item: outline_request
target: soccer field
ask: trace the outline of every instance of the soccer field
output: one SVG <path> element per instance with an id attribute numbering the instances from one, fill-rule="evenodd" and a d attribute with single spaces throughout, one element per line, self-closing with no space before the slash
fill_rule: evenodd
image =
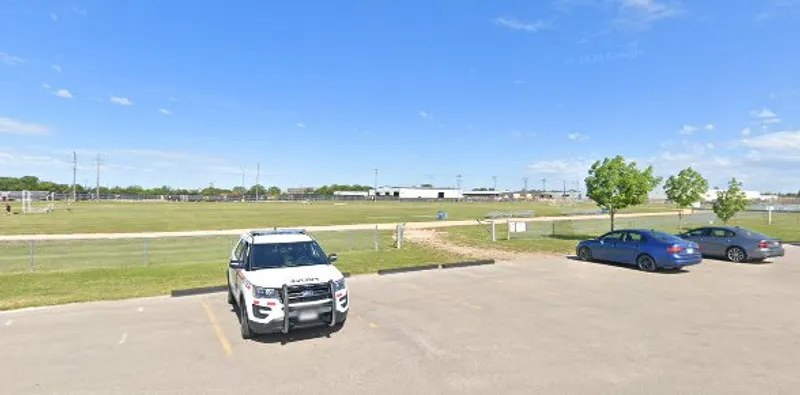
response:
<path id="1" fill-rule="evenodd" d="M 56 203 L 55 211 L 49 214 L 21 214 L 0 217 L 0 235 L 168 231 L 212 230 L 227 229 L 378 223 L 420 222 L 436 220 L 438 211 L 447 211 L 449 220 L 463 220 L 483 218 L 490 212 L 508 212 L 533 211 L 536 216 L 562 215 L 597 210 L 593 203 L 568 204 L 495 202 L 447 203 L 431 202 L 344 202 L 314 202 L 307 204 L 297 202 L 221 203 L 99 202 L 81 202 L 69 205 L 62 202 Z M 651 204 L 630 209 L 625 212 L 665 211 L 673 208 L 662 204 Z"/>

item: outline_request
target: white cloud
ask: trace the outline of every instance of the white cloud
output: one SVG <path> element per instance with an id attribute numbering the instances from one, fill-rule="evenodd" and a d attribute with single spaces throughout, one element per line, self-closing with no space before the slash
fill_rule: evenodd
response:
<path id="1" fill-rule="evenodd" d="M 14 119 L 8 118 L 0 118 L 0 133 L 6 133 L 24 135 L 40 135 L 47 134 L 50 130 L 49 128 L 43 125 L 33 123 L 29 123 Z"/>
<path id="2" fill-rule="evenodd" d="M 49 89 L 53 88 L 47 83 L 42 83 L 42 85 L 41 85 L 43 89 L 51 90 Z"/>
<path id="3" fill-rule="evenodd" d="M 762 124 L 764 125 L 771 124 L 776 124 L 781 122 L 781 119 L 779 118 L 767 118 L 762 120 Z"/>
<path id="4" fill-rule="evenodd" d="M 177 102 L 178 100 L 177 98 L 173 97 L 169 97 L 168 100 L 173 102 Z"/>
<path id="5" fill-rule="evenodd" d="M 539 175 L 556 176 L 570 178 L 581 177 L 581 180 L 587 174 L 588 170 L 594 162 L 593 160 L 585 160 L 581 158 L 576 159 L 560 160 L 551 160 L 539 161 L 527 166 L 528 171 L 533 174 Z"/>
<path id="6" fill-rule="evenodd" d="M 305 127 L 307 126 L 303 123 L 296 123 L 296 127 L 303 129 L 307 128 Z"/>
<path id="7" fill-rule="evenodd" d="M 530 23 L 523 22 L 511 17 L 497 17 L 492 21 L 497 25 L 514 30 L 529 32 L 534 33 L 551 28 L 550 24 L 541 20 Z"/>
<path id="8" fill-rule="evenodd" d="M 715 148 L 715 145 L 712 143 L 708 143 L 704 146 L 706 146 L 706 148 L 711 150 Z"/>
<path id="9" fill-rule="evenodd" d="M 126 97 L 121 97 L 113 96 L 109 99 L 111 103 L 116 104 L 123 106 L 129 106 L 133 105 L 133 102 L 131 101 Z"/>
<path id="10" fill-rule="evenodd" d="M 699 130 L 700 129 L 696 127 L 691 125 L 686 124 L 680 129 L 679 133 L 685 135 L 689 135 Z"/>
<path id="11" fill-rule="evenodd" d="M 567 137 L 569 140 L 578 141 L 584 141 L 588 140 L 589 137 L 580 133 L 571 133 L 567 135 Z"/>
<path id="12" fill-rule="evenodd" d="M 709 123 L 705 127 L 705 129 L 709 131 L 713 131 L 715 128 L 715 126 L 714 125 Z"/>
<path id="13" fill-rule="evenodd" d="M 72 99 L 73 97 L 73 95 L 66 89 L 60 89 L 53 93 L 53 94 L 59 97 L 68 99 Z"/>
<path id="14" fill-rule="evenodd" d="M 58 21 L 59 18 L 57 14 L 55 13 L 50 13 L 49 16 L 51 20 L 55 22 Z"/>
<path id="15" fill-rule="evenodd" d="M 62 67 L 59 65 L 51 65 L 52 69 L 57 72 L 60 73 L 62 72 Z"/>
<path id="16" fill-rule="evenodd" d="M 751 115 L 754 117 L 759 118 L 772 118 L 777 117 L 777 114 L 770 110 L 766 108 L 763 108 L 759 110 L 755 110 L 751 111 Z"/>
<path id="17" fill-rule="evenodd" d="M 162 109 L 164 108 L 160 109 L 159 108 L 158 112 L 164 115 L 168 116 L 172 114 L 172 112 L 166 109 Z"/>
<path id="18" fill-rule="evenodd" d="M 0 152 L 0 164 L 2 164 L 4 168 L 12 167 L 21 168 L 27 168 L 33 166 L 43 166 L 64 165 L 65 162 L 51 156 L 33 155 L 17 152 Z"/>
<path id="19" fill-rule="evenodd" d="M 432 117 L 432 115 L 425 111 L 419 110 L 421 111 L 418 111 L 419 116 L 425 119 L 431 119 Z"/>
<path id="20" fill-rule="evenodd" d="M 4 52 L 0 52 L 0 63 L 4 63 L 10 65 L 16 65 L 21 64 L 26 62 L 26 60 L 22 58 L 10 55 L 10 54 Z"/>
<path id="21" fill-rule="evenodd" d="M 745 128 L 741 131 L 741 135 L 744 136 L 749 136 L 751 133 L 751 129 L 749 128 Z"/>
<path id="22" fill-rule="evenodd" d="M 618 3 L 618 13 L 616 19 L 612 22 L 617 27 L 623 29 L 631 29 L 640 30 L 649 29 L 655 23 L 661 20 L 677 17 L 686 12 L 679 0 L 667 0 L 663 1 L 651 0 L 616 0 Z"/>
<path id="23" fill-rule="evenodd" d="M 796 151 L 800 150 L 800 130 L 794 130 L 790 131 L 784 131 L 771 133 L 758 136 L 751 139 L 746 139 L 742 140 L 742 144 L 747 147 L 757 149 L 768 149 L 774 153 L 778 151 Z"/>
<path id="24" fill-rule="evenodd" d="M 73 5 L 72 10 L 75 15 L 86 17 L 88 13 L 87 10 L 79 8 L 75 6 L 74 7 Z"/>

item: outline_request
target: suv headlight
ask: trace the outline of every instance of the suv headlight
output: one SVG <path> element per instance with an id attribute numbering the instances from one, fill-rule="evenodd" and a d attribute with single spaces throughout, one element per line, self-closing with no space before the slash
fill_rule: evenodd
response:
<path id="1" fill-rule="evenodd" d="M 340 291 L 345 289 L 346 287 L 346 283 L 345 278 L 344 278 L 334 281 L 334 286 L 336 291 Z"/>
<path id="2" fill-rule="evenodd" d="M 278 299 L 280 294 L 279 289 L 270 288 L 266 288 L 254 286 L 252 288 L 254 298 Z"/>

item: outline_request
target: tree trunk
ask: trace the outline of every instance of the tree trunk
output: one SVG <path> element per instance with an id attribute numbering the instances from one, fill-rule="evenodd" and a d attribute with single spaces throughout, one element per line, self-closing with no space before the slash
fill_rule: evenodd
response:
<path id="1" fill-rule="evenodd" d="M 615 215 L 616 211 L 614 210 L 609 210 L 610 214 L 611 224 L 611 231 L 614 231 L 615 229 Z"/>
<path id="2" fill-rule="evenodd" d="M 683 214 L 682 210 L 680 211 L 679 212 L 679 232 L 682 232 L 682 218 Z"/>

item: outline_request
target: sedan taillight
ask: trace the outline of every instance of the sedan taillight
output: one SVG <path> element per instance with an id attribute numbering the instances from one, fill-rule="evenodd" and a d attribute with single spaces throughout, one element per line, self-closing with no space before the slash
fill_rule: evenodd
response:
<path id="1" fill-rule="evenodd" d="M 758 248 L 760 249 L 764 249 L 769 248 L 771 243 L 767 241 L 760 241 L 759 245 L 758 243 Z"/>
<path id="2" fill-rule="evenodd" d="M 675 254 L 682 252 L 684 250 L 683 247 L 682 247 L 678 245 L 672 245 L 666 250 L 670 253 Z"/>

